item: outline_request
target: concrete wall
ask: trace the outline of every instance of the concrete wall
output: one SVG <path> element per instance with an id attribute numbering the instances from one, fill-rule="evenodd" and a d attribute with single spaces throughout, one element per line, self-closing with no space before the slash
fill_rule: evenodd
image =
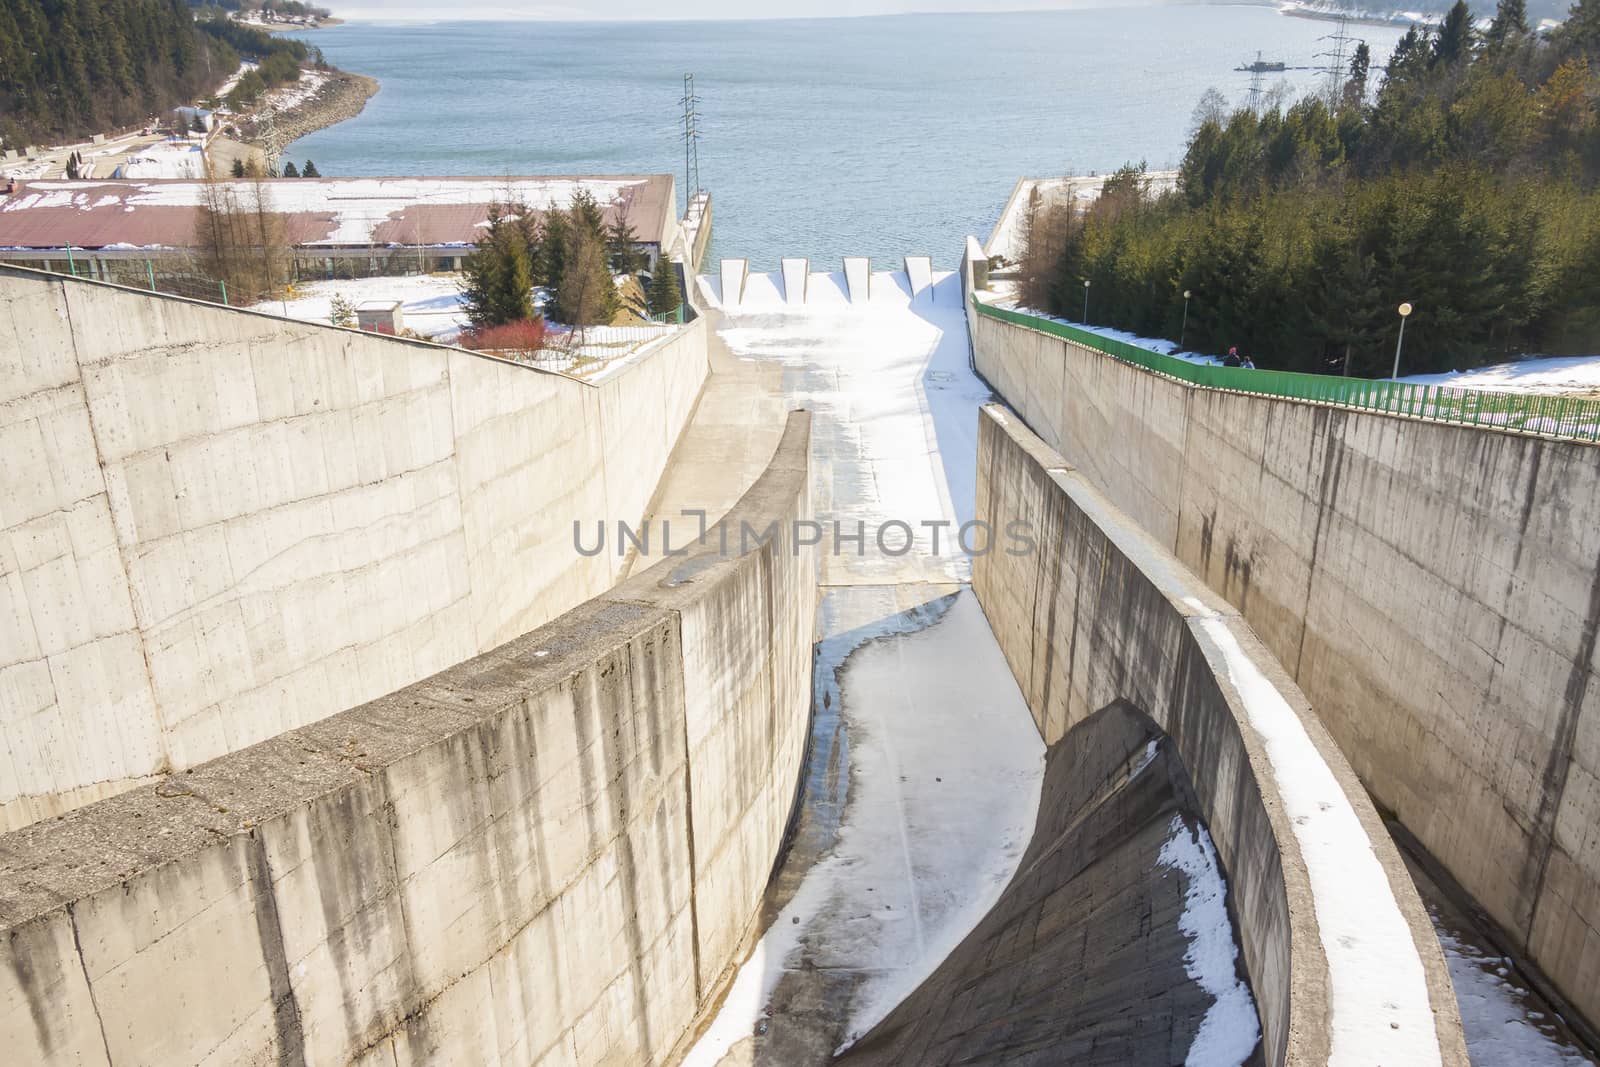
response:
<path id="1" fill-rule="evenodd" d="M 664 1062 L 687 1043 L 698 1016 L 710 1009 L 750 937 L 789 813 L 808 731 L 815 557 L 785 541 L 724 560 L 710 547 L 658 565 L 537 630 L 401 691 L 177 775 L 0 838 L 0 1045 L 16 1063 L 601 1064 Z M 727 520 L 760 528 L 809 518 L 809 415 L 794 414 L 769 467 Z"/>
<path id="2" fill-rule="evenodd" d="M 1370 849 L 1382 866 L 1378 889 L 1360 909 L 1373 917 L 1396 907 L 1411 945 L 1389 944 L 1386 966 L 1362 968 L 1355 981 L 1375 987 L 1396 983 L 1378 999 L 1394 1004 L 1421 997 L 1420 1017 L 1432 1023 L 1438 1046 L 1431 1057 L 1389 1054 L 1375 1062 L 1467 1063 L 1455 1001 L 1439 946 L 1411 880 L 1377 813 L 1309 706 L 1243 619 L 1017 420 L 993 405 L 980 414 L 976 517 L 1000 532 L 1024 522 L 1037 547 L 1024 553 L 1003 536 L 992 552 L 974 558 L 973 586 L 1046 742 L 1052 745 L 1099 710 L 1121 703 L 1147 714 L 1174 741 L 1227 875 L 1245 964 L 1261 1021 L 1266 1064 L 1323 1064 L 1336 1050 L 1334 1007 L 1340 982 L 1330 966 L 1322 924 L 1330 900 L 1317 897 L 1333 884 L 1340 895 L 1361 891 L 1357 881 L 1331 882 L 1309 869 L 1266 737 L 1256 726 L 1237 666 L 1223 646 L 1231 645 L 1271 684 L 1300 723 L 1367 836 L 1357 850 Z M 1344 1029 L 1387 1039 L 1391 1033 L 1381 1019 L 1341 1020 Z M 1407 987 L 1398 974 L 1420 963 L 1419 986 Z M 1302 760 L 1295 773 L 1310 773 Z"/>
<path id="3" fill-rule="evenodd" d="M 0 270 L 0 708 L 0 830 L 18 827 L 303 725 L 393 690 L 525 632 L 612 585 L 620 563 L 614 553 L 583 559 L 572 548 L 572 521 L 640 518 L 708 373 L 704 324 L 694 324 L 596 385 L 465 352 L 258 315 L 18 270 Z"/>
<path id="4" fill-rule="evenodd" d="M 1512 936 L 1592 1026 L 1600 1020 L 1600 686 L 1595 644 L 1600 628 L 1600 448 L 1189 387 L 1034 331 L 972 314 L 976 368 L 1046 441 L 1239 610 L 1310 699 L 1364 783 Z"/>

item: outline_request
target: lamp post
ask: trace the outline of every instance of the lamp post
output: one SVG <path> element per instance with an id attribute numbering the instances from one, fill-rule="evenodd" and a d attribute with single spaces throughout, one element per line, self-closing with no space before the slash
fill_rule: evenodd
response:
<path id="1" fill-rule="evenodd" d="M 1406 321 L 1413 310 L 1413 305 L 1407 301 L 1399 305 L 1398 312 L 1401 319 L 1400 329 L 1392 375 L 1391 379 L 1397 379 L 1399 370 L 1403 346 Z"/>
<path id="2" fill-rule="evenodd" d="M 1084 287 L 1084 300 L 1083 321 L 1084 325 L 1088 326 L 1088 304 L 1089 290 L 1091 282 L 1086 278 L 1083 283 Z"/>
<path id="3" fill-rule="evenodd" d="M 1180 330 L 1180 336 L 1178 344 L 1178 351 L 1183 352 L 1184 338 L 1186 332 L 1186 326 L 1189 307 L 1189 302 L 1192 295 L 1191 291 L 1186 289 L 1183 293 L 1184 303 L 1184 307 L 1182 323 Z"/>

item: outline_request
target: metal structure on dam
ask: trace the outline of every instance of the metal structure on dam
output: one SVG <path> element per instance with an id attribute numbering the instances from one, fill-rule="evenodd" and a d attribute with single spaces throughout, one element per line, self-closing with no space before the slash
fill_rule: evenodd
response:
<path id="1" fill-rule="evenodd" d="M 1069 1063 L 1466 1064 L 1468 1051 L 1444 953 L 1374 797 L 1514 936 L 1579 1019 L 1596 1019 L 1600 945 L 1574 935 L 1600 901 L 1593 836 L 1595 609 L 1580 603 L 1600 554 L 1596 447 L 1198 388 L 969 308 L 985 272 L 972 254 L 956 273 L 913 255 L 891 272 L 852 257 L 832 273 L 795 259 L 769 275 L 729 259 L 690 296 L 700 314 L 668 339 L 587 380 L 466 351 L 273 318 L 18 269 L 0 271 L 0 517 L 0 686 L 8 760 L 0 770 L 0 1041 L 25 1063 Z M 1400 560 L 1425 558 L 1367 521 L 1387 479 L 1466 486 L 1488 469 L 1492 485 L 1424 499 L 1423 537 L 1463 523 L 1500 565 L 1409 575 L 1480 648 L 1500 629 L 1496 671 L 1464 670 L 1448 705 L 1525 709 L 1505 768 L 1466 744 L 1439 704 L 1395 697 L 1424 654 L 1450 662 L 1450 634 L 1408 616 Z M 679 554 L 576 551 L 573 522 L 690 529 L 699 513 L 718 528 Z M 1452 773 L 1456 792 L 1505 801 L 1506 819 L 1473 843 L 1436 789 Z"/>

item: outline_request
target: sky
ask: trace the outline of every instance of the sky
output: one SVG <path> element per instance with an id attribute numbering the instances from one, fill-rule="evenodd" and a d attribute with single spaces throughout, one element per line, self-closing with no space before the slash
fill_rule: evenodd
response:
<path id="1" fill-rule="evenodd" d="M 668 5 L 656 0 L 476 0 L 445 6 L 410 0 L 317 0 L 339 17 L 349 19 L 543 19 L 568 20 L 635 19 L 727 19 L 824 17 L 943 12 L 1045 10 L 1078 7 L 1149 6 L 1162 0 L 676 0 Z"/>

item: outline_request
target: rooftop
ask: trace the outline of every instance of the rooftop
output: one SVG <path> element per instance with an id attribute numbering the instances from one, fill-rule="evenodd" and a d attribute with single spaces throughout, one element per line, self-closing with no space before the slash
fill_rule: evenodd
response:
<path id="1" fill-rule="evenodd" d="M 588 189 L 605 209 L 608 221 L 624 210 L 640 241 L 666 244 L 675 218 L 675 183 L 671 175 L 274 179 L 260 182 L 271 210 L 284 215 L 290 243 L 298 247 L 459 246 L 474 244 L 492 203 L 517 201 L 539 210 L 566 206 L 579 189 Z M 11 196 L 0 196 L 0 249 L 160 249 L 192 246 L 196 211 L 205 198 L 206 182 L 186 179 L 108 181 L 20 181 Z M 252 204 L 253 180 L 220 182 L 239 191 L 242 201 Z"/>

